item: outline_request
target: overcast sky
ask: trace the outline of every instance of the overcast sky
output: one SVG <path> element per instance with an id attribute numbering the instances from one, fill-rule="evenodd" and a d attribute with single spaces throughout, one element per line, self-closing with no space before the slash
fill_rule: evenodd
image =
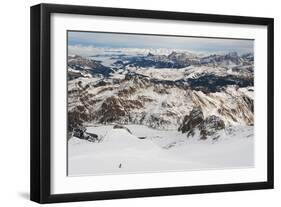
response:
<path id="1" fill-rule="evenodd" d="M 128 34 L 116 33 L 108 33 L 86 32 L 68 32 L 68 44 L 72 46 L 76 45 L 87 46 L 99 47 L 114 48 L 160 48 L 179 49 L 183 49 L 196 52 L 230 52 L 235 51 L 239 53 L 244 53 L 253 52 L 254 42 L 253 40 L 233 39 L 204 38 L 192 37 L 183 37 L 167 36 L 145 35 Z"/>

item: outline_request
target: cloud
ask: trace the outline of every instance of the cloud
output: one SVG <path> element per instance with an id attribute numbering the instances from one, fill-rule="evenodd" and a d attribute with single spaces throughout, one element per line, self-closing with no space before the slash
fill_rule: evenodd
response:
<path id="1" fill-rule="evenodd" d="M 75 55 L 86 56 L 95 55 L 103 52 L 103 51 L 102 47 L 100 50 L 100 48 L 89 45 L 88 46 L 78 45 L 69 45 L 68 48 L 68 55 Z"/>
<path id="2" fill-rule="evenodd" d="M 117 33 L 77 32 L 68 32 L 68 43 L 72 46 L 76 45 L 85 46 L 84 49 L 87 50 L 87 46 L 101 47 L 114 48 L 166 48 L 183 49 L 191 51 L 202 52 L 226 52 L 235 51 L 239 53 L 253 52 L 254 40 L 236 39 L 207 38 L 195 37 L 188 37 L 168 36 L 150 35 L 128 34 Z"/>

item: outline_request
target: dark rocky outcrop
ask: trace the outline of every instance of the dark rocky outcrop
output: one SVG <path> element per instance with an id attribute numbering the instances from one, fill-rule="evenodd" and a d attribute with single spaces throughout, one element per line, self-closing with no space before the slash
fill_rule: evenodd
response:
<path id="1" fill-rule="evenodd" d="M 217 131 L 221 130 L 225 128 L 225 124 L 223 120 L 218 117 L 214 115 L 208 116 L 205 120 L 202 111 L 200 107 L 196 107 L 194 108 L 193 108 L 189 115 L 186 115 L 182 123 L 178 129 L 180 131 L 183 133 L 187 133 L 187 137 L 192 136 L 194 136 L 195 132 L 195 129 L 199 130 L 200 134 L 200 139 L 206 139 L 211 136 L 214 136 L 217 132 Z M 219 136 L 214 137 L 217 139 Z"/>
<path id="2" fill-rule="evenodd" d="M 242 97 L 245 102 L 250 110 L 252 111 L 250 112 L 254 112 L 254 100 L 249 98 L 250 97 L 244 96 Z"/>
<path id="3" fill-rule="evenodd" d="M 84 138 L 89 141 L 92 142 L 99 142 L 100 140 L 97 134 L 86 132 L 84 134 Z"/>
<path id="4" fill-rule="evenodd" d="M 217 131 L 221 130 L 225 128 L 225 124 L 223 120 L 218 117 L 214 115 L 210 115 L 212 116 L 207 117 L 204 121 L 200 123 L 199 127 L 201 139 L 206 139 L 209 137 L 207 136 L 212 136 L 216 134 L 217 132 Z"/>
<path id="5" fill-rule="evenodd" d="M 73 131 L 73 136 L 81 139 L 83 138 L 84 132 L 87 130 L 83 127 L 76 127 L 78 128 L 74 128 Z"/>
<path id="6" fill-rule="evenodd" d="M 204 117 L 201 108 L 197 107 L 195 108 L 193 108 L 189 115 L 186 115 L 183 120 L 183 122 L 178 129 L 178 131 L 182 131 L 180 132 L 185 133 L 187 132 L 187 136 L 194 135 L 194 129 L 200 125 L 200 124 L 204 119 Z"/>
<path id="7" fill-rule="evenodd" d="M 236 85 L 240 87 L 254 86 L 254 82 L 253 77 L 240 77 L 232 75 L 228 75 L 224 76 L 221 77 L 216 75 L 210 74 L 211 75 L 207 75 L 194 79 L 191 78 L 186 81 L 190 86 L 193 89 L 197 91 L 202 91 L 206 93 L 215 92 L 220 92 L 223 88 L 224 87 L 230 85 Z"/>
<path id="8" fill-rule="evenodd" d="M 99 140 L 99 138 L 97 134 L 86 132 L 86 129 L 83 127 L 76 127 L 78 128 L 74 128 L 73 131 L 72 136 L 73 136 L 77 138 L 87 140 L 91 142 L 98 142 Z"/>

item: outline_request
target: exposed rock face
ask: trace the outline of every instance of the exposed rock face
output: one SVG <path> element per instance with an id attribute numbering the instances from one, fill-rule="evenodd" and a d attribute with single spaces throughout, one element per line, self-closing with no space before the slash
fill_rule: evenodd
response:
<path id="1" fill-rule="evenodd" d="M 104 101 L 99 112 L 97 113 L 101 116 L 100 122 L 103 123 L 111 123 L 116 121 L 120 121 L 122 120 L 126 122 L 129 122 L 129 112 L 134 109 L 139 109 L 143 107 L 143 103 L 138 100 L 125 100 L 121 98 L 115 97 L 110 97 Z M 123 119 L 127 117 L 128 121 Z"/>
<path id="2" fill-rule="evenodd" d="M 99 142 L 100 141 L 98 135 L 93 133 L 85 132 L 84 133 L 84 139 L 88 140 L 90 142 Z"/>
<path id="3" fill-rule="evenodd" d="M 213 92 L 206 93 L 202 91 L 193 90 L 187 86 L 171 84 L 164 82 L 158 82 L 137 76 L 123 80 L 118 83 L 114 84 L 107 80 L 92 82 L 81 82 L 79 78 L 70 82 L 71 83 L 68 93 L 68 110 L 69 130 L 74 127 L 81 125 L 85 122 L 90 122 L 100 124 L 111 124 L 115 123 L 126 124 L 140 124 L 154 128 L 161 129 L 178 129 L 185 133 L 198 124 L 204 119 L 203 114 L 207 117 L 213 115 L 217 116 L 223 120 L 226 125 L 240 123 L 250 125 L 254 124 L 254 116 L 253 112 L 254 108 L 253 90 L 251 87 L 247 88 L 240 88 L 237 86 L 222 87 L 219 92 L 211 93 Z"/>
<path id="4" fill-rule="evenodd" d="M 178 129 L 180 131 L 183 133 L 187 133 L 187 137 L 192 136 L 194 136 L 195 132 L 196 129 L 200 131 L 200 139 L 206 139 L 211 136 L 214 136 L 217 132 L 217 131 L 221 130 L 225 128 L 225 124 L 223 120 L 218 117 L 214 115 L 208 116 L 205 120 L 202 111 L 200 107 L 195 107 L 190 113 L 190 114 L 185 116 L 183 122 Z M 218 138 L 218 135 L 217 137 L 214 138 Z"/>
<path id="5" fill-rule="evenodd" d="M 249 98 L 250 97 L 244 96 L 242 97 L 245 102 L 247 105 L 247 107 L 252 111 L 250 112 L 254 112 L 254 100 Z"/>
<path id="6" fill-rule="evenodd" d="M 82 140 L 83 136 L 83 135 L 86 129 L 81 127 L 77 128 L 79 127 L 73 129 L 73 136 L 78 137 L 76 138 L 81 138 Z"/>
<path id="7" fill-rule="evenodd" d="M 99 140 L 98 135 L 93 133 L 86 132 L 86 129 L 83 127 L 76 127 L 78 128 L 74 128 L 72 133 L 72 137 L 73 136 L 77 138 L 87 140 L 91 142 L 98 142 Z"/>
<path id="8" fill-rule="evenodd" d="M 225 123 L 218 117 L 213 115 L 208 117 L 204 120 L 204 121 L 200 123 L 199 127 L 201 139 L 207 139 L 208 136 L 212 136 L 215 135 L 218 130 L 221 130 L 225 128 Z"/>
<path id="9" fill-rule="evenodd" d="M 231 85 L 236 85 L 240 87 L 254 86 L 253 85 L 253 79 L 251 76 L 250 78 L 246 77 L 240 78 L 242 77 L 237 77 L 232 75 L 228 75 L 224 77 L 217 76 L 210 74 L 212 75 L 206 75 L 202 77 L 200 77 L 196 79 L 188 79 L 188 82 L 191 87 L 195 90 L 200 91 L 202 91 L 206 93 L 215 92 L 221 91 L 221 90 L 224 86 Z"/>
<path id="10" fill-rule="evenodd" d="M 187 131 L 187 136 L 194 135 L 194 129 L 198 127 L 204 119 L 203 114 L 201 108 L 197 107 L 196 108 L 192 108 L 194 109 L 190 112 L 190 114 L 185 116 L 183 122 L 178 129 L 180 131 L 183 133 L 186 133 Z"/>
<path id="11" fill-rule="evenodd" d="M 176 62 L 178 62 L 182 67 L 186 67 L 192 64 L 192 61 L 191 61 L 189 56 L 188 55 L 184 53 L 180 53 L 172 52 L 169 56 L 168 54 L 168 58 L 173 61 Z"/>

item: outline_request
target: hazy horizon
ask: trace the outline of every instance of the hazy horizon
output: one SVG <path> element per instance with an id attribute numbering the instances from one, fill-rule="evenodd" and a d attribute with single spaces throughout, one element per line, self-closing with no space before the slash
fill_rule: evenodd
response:
<path id="1" fill-rule="evenodd" d="M 68 31 L 68 46 L 73 48 L 74 47 L 79 48 L 80 51 L 84 49 L 97 48 L 127 48 L 150 49 L 157 49 L 166 48 L 164 49 L 186 50 L 191 52 L 204 53 L 217 53 L 221 52 L 225 53 L 232 52 L 236 52 L 240 54 L 249 53 L 253 53 L 254 49 L 254 40 L 242 39 L 228 39 L 208 37 L 165 36 L 161 35 L 127 34 L 117 33 L 95 32 Z"/>

